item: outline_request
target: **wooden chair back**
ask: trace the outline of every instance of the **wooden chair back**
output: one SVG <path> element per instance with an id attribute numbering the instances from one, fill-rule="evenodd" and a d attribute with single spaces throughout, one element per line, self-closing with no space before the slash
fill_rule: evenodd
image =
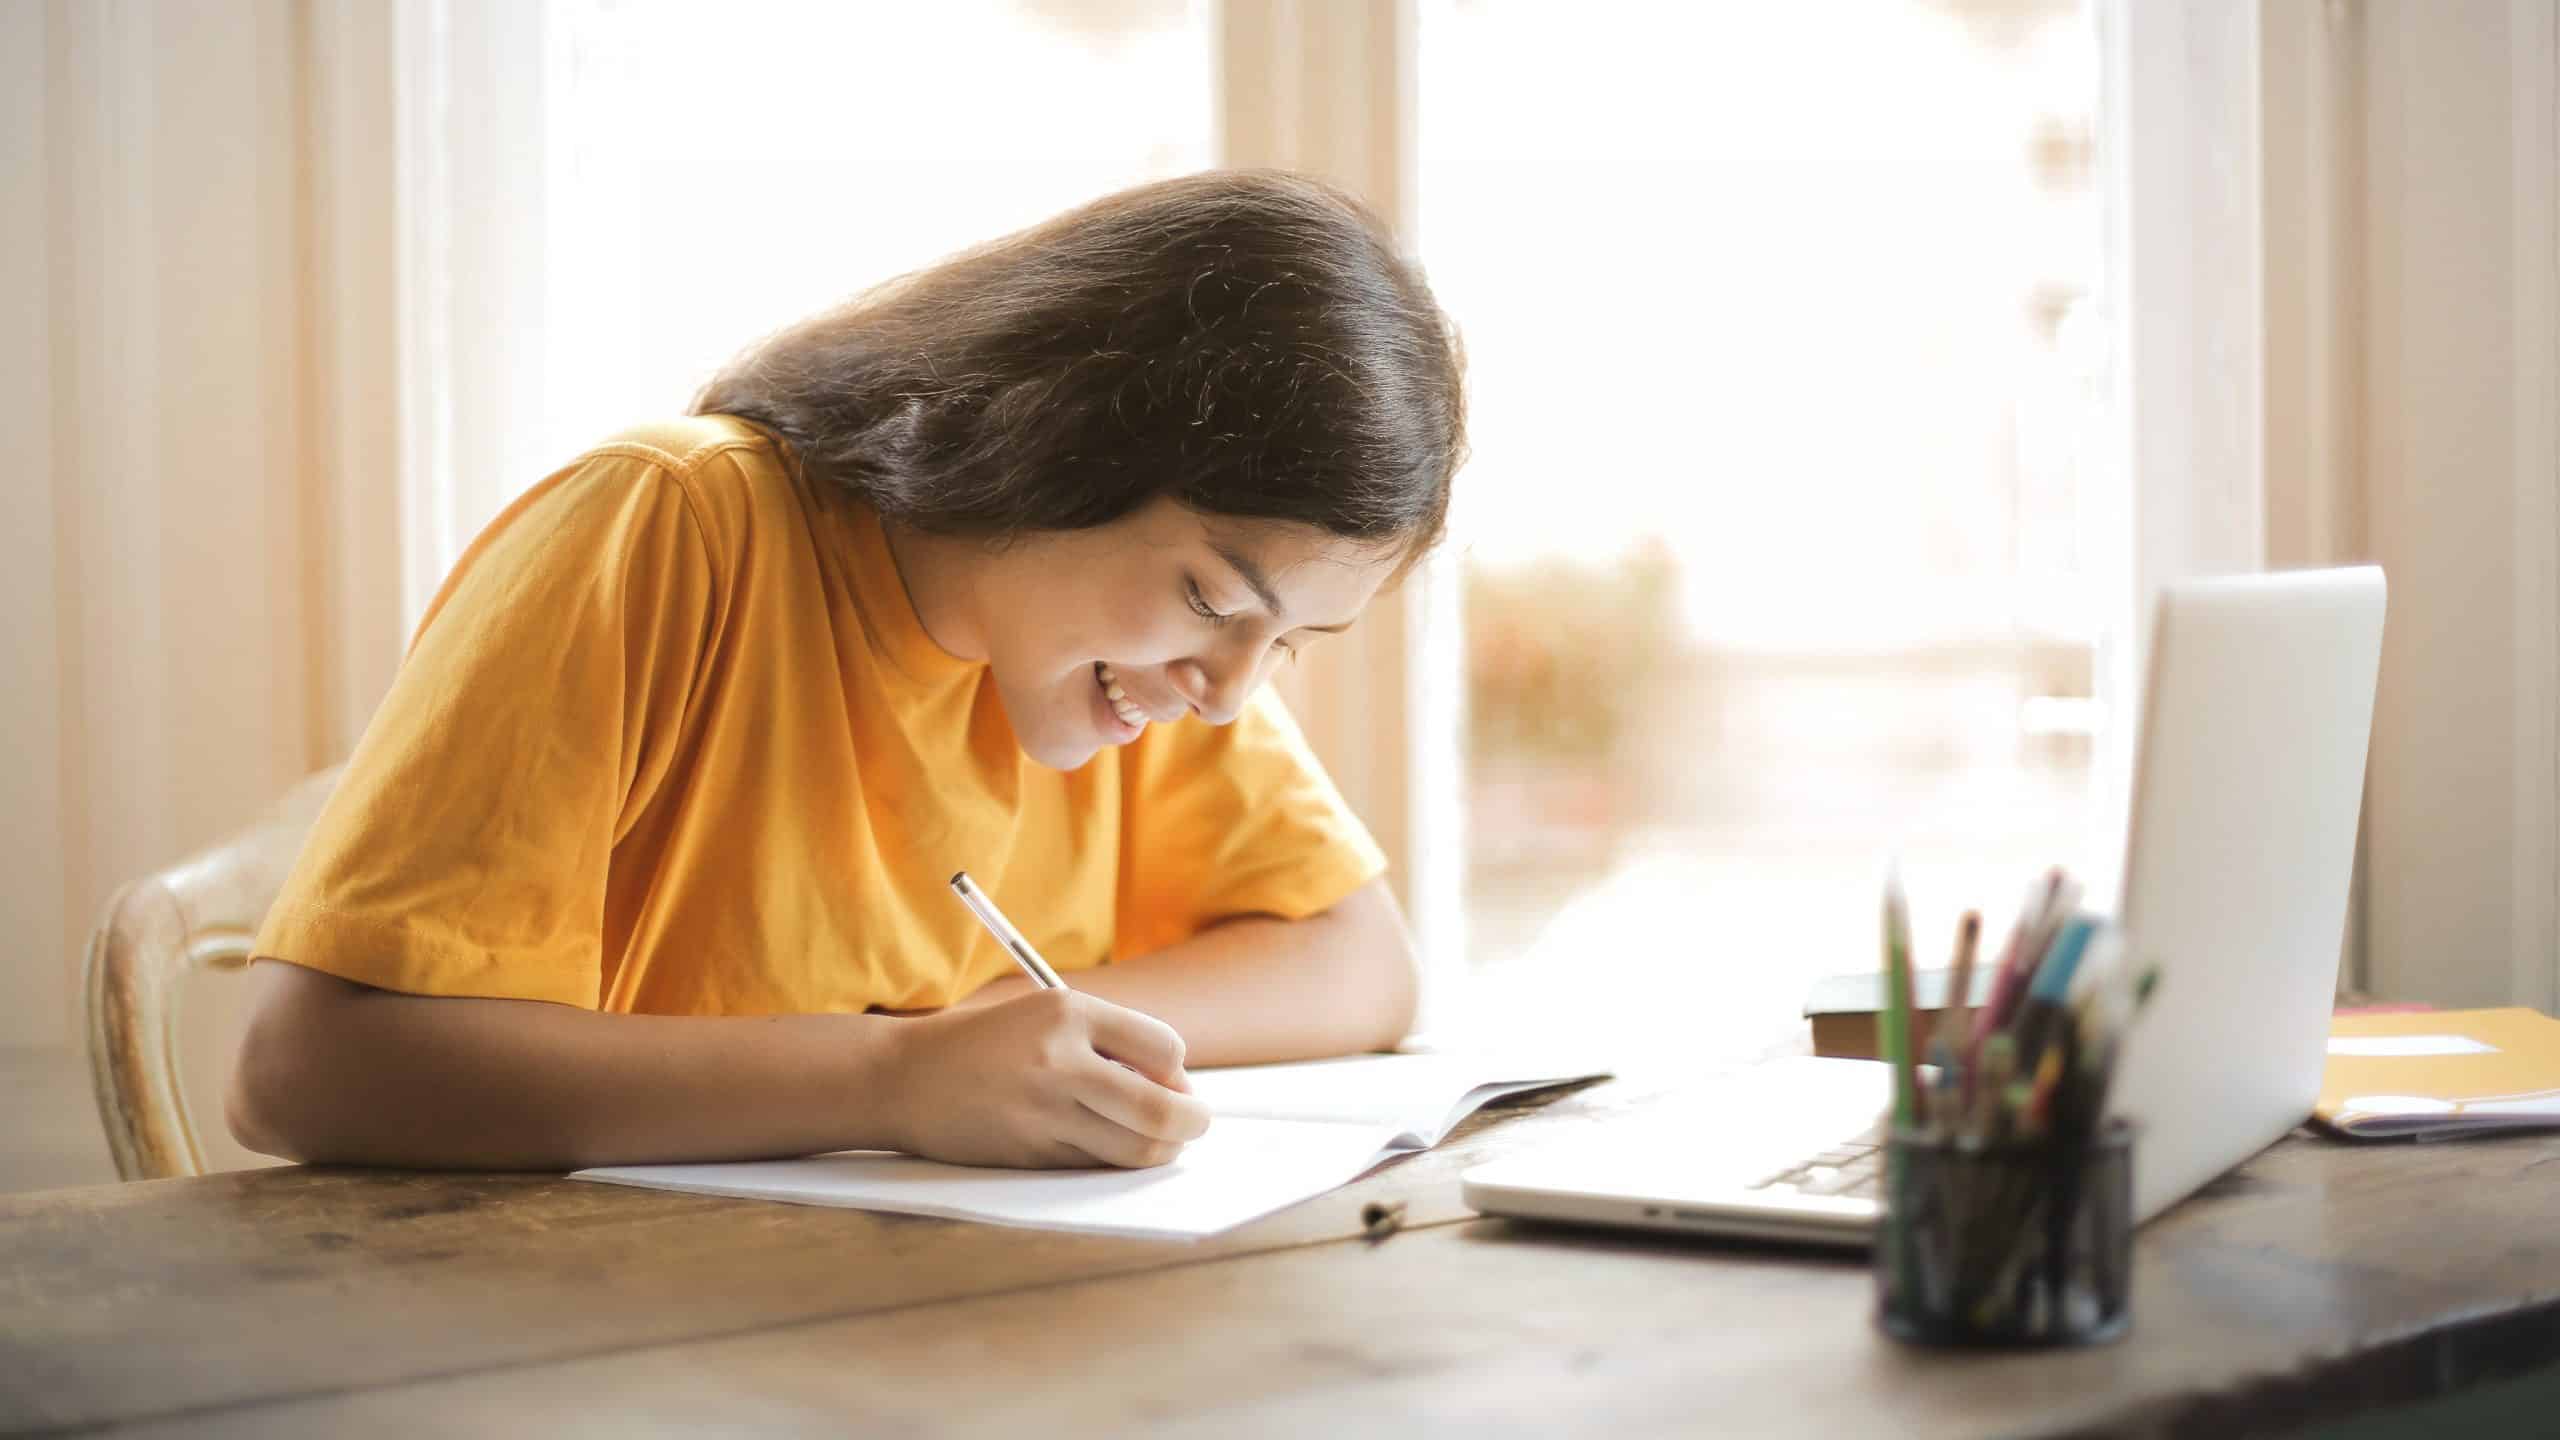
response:
<path id="1" fill-rule="evenodd" d="M 301 780 L 262 820 L 207 851 L 125 886 L 112 899 L 87 951 L 85 987 L 89 1059 L 101 1118 L 118 1172 L 127 1181 L 204 1174 L 206 1160 L 176 1060 L 179 998 L 187 975 L 198 970 L 246 970 L 256 932 L 340 774 L 334 767 Z"/>

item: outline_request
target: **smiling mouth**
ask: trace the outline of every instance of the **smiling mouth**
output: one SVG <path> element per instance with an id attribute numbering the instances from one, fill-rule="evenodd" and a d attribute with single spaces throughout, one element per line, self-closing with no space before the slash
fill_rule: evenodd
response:
<path id="1" fill-rule="evenodd" d="M 1148 714 L 1129 698 L 1108 663 L 1097 661 L 1093 667 L 1097 687 L 1106 708 L 1133 736 L 1148 723 Z"/>

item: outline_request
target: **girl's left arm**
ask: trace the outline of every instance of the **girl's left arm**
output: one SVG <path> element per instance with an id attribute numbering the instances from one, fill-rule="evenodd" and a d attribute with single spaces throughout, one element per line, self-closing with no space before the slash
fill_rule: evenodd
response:
<path id="1" fill-rule="evenodd" d="M 1194 1067 L 1286 1061 L 1390 1049 L 1407 1035 L 1413 1022 L 1417 991 L 1416 960 L 1398 905 L 1383 879 L 1372 881 L 1327 910 L 1300 920 L 1248 916 L 1220 923 L 1166 949 L 1107 966 L 1068 973 L 1069 986 L 1154 1017 L 1176 1029 L 1186 1044 L 1185 1064 Z M 986 985 L 958 1003 L 965 1007 L 1001 1001 L 1030 989 L 1031 981 L 1016 974 Z"/>

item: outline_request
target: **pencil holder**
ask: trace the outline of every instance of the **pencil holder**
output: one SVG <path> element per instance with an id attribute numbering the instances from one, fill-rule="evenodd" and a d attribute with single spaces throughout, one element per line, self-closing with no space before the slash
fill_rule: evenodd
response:
<path id="1" fill-rule="evenodd" d="M 2119 1119 L 2088 1138 L 1985 1141 L 1898 1128 L 1889 1136 L 1884 1155 L 1885 1210 L 1874 1251 L 1879 1327 L 1904 1342 L 1956 1346 L 2061 1346 L 2109 1342 L 2130 1326 L 2132 1127 Z"/>

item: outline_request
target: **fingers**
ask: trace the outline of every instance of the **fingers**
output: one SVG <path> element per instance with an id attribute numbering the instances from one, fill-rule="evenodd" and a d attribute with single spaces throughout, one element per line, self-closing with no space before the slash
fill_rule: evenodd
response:
<path id="1" fill-rule="evenodd" d="M 1079 1105 L 1060 1125 L 1059 1142 L 1067 1148 L 1089 1155 L 1100 1164 L 1132 1169 L 1149 1168 L 1168 1164 L 1181 1153 L 1182 1142 L 1143 1135 L 1107 1118 L 1089 1108 Z"/>
<path id="2" fill-rule="evenodd" d="M 1152 1017 L 1130 1009 L 1084 997 L 1093 1050 L 1123 1064 L 1161 1086 L 1187 1093 L 1189 1086 L 1184 1071 L 1185 1044 L 1173 1028 Z"/>
<path id="3" fill-rule="evenodd" d="M 1097 1062 L 1078 1078 L 1077 1095 L 1086 1109 L 1144 1139 L 1185 1143 L 1205 1133 L 1211 1120 L 1207 1105 L 1188 1094 L 1163 1087 L 1121 1064 Z"/>
<path id="4" fill-rule="evenodd" d="M 983 1020 L 952 1015 L 920 1024 L 959 1026 L 955 1039 L 987 1027 L 997 1053 L 1019 1056 L 996 1063 L 988 1078 L 1003 1076 L 1002 1094 L 985 1094 L 999 1129 L 1011 1131 L 1013 1141 L 994 1162 L 1041 1167 L 1152 1167 L 1166 1164 L 1209 1128 L 1208 1108 L 1192 1094 L 1183 1067 L 1185 1047 L 1177 1031 L 1151 1016 L 1073 991 L 1048 990 L 994 1004 Z"/>
<path id="5" fill-rule="evenodd" d="M 1057 1140 L 1041 1157 L 1026 1168 L 1090 1169 L 1107 1167 L 1108 1163 L 1072 1144 Z"/>

